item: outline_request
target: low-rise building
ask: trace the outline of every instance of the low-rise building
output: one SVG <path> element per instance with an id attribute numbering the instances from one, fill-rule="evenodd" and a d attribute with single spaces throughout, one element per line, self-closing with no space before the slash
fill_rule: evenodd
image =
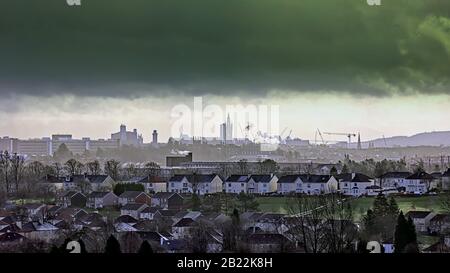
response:
<path id="1" fill-rule="evenodd" d="M 224 183 L 225 187 L 225 192 L 228 193 L 247 193 L 247 183 L 249 179 L 249 175 L 231 175 L 226 179 Z"/>
<path id="2" fill-rule="evenodd" d="M 140 214 L 144 209 L 148 208 L 148 205 L 147 204 L 137 203 L 129 203 L 121 207 L 121 216 L 124 215 L 128 215 L 136 219 L 140 219 Z"/>
<path id="3" fill-rule="evenodd" d="M 431 188 L 434 177 L 431 175 L 423 171 L 421 171 L 413 174 L 409 176 L 405 179 L 405 190 L 407 193 L 418 194 L 423 194 L 429 191 Z"/>
<path id="4" fill-rule="evenodd" d="M 408 177 L 413 173 L 407 172 L 388 172 L 378 177 L 379 185 L 383 188 L 394 188 L 396 189 L 400 187 L 405 187 L 406 185 L 406 178 Z"/>
<path id="5" fill-rule="evenodd" d="M 169 179 L 167 187 L 169 192 L 184 193 L 196 193 L 200 195 L 222 192 L 222 188 L 223 180 L 219 175 L 215 174 L 194 174 L 192 175 L 174 175 Z"/>
<path id="6" fill-rule="evenodd" d="M 176 209 L 178 210 L 183 208 L 184 200 L 182 196 L 177 193 L 171 192 L 158 192 L 152 196 L 151 202 L 152 206 L 157 207 L 159 207 L 165 209 Z"/>
<path id="7" fill-rule="evenodd" d="M 94 191 L 89 194 L 87 198 L 87 202 L 86 206 L 90 208 L 94 208 L 94 209 L 112 206 L 114 206 L 118 204 L 118 197 L 112 192 L 102 192 Z"/>
<path id="8" fill-rule="evenodd" d="M 252 175 L 250 176 L 248 181 L 247 182 L 247 193 L 264 194 L 276 192 L 277 188 L 277 184 L 278 178 L 276 175 L 270 174 L 267 174 L 263 175 Z"/>
<path id="9" fill-rule="evenodd" d="M 138 191 L 125 191 L 119 196 L 118 201 L 119 205 L 123 206 L 130 203 L 150 204 L 151 204 L 151 197 L 144 192 Z"/>
<path id="10" fill-rule="evenodd" d="M 143 184 L 144 188 L 147 193 L 167 192 L 167 181 L 169 180 L 163 177 L 157 176 L 148 175 L 150 176 L 145 177 L 138 182 L 139 183 Z"/>
<path id="11" fill-rule="evenodd" d="M 87 198 L 85 195 L 80 192 L 72 191 L 70 191 L 68 192 L 62 196 L 62 205 L 65 207 L 77 207 L 81 208 L 86 206 Z"/>
<path id="12" fill-rule="evenodd" d="M 410 211 L 405 214 L 406 219 L 411 218 L 415 226 L 415 228 L 417 233 L 424 233 L 428 232 L 429 224 L 430 220 L 436 215 L 436 213 L 429 211 Z"/>
<path id="13" fill-rule="evenodd" d="M 339 182 L 339 190 L 343 195 L 354 196 L 368 195 L 369 190 L 371 190 L 371 186 L 374 185 L 374 179 L 366 175 L 359 173 L 348 173 L 344 174 L 337 175 Z"/>

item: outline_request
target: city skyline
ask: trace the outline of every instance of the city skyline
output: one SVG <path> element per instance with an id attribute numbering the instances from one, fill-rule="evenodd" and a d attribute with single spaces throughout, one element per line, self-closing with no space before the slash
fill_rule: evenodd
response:
<path id="1" fill-rule="evenodd" d="M 204 97 L 207 104 L 231 104 L 280 105 L 280 131 L 287 127 L 293 130 L 292 135 L 305 139 L 313 139 L 316 129 L 341 132 L 361 132 L 362 140 L 399 135 L 410 135 L 421 132 L 450 130 L 443 120 L 450 115 L 449 19 L 445 11 L 450 9 L 448 2 L 435 0 L 424 2 L 419 0 L 386 2 L 376 7 L 367 5 L 366 1 L 275 1 L 229 1 L 222 3 L 201 0 L 194 6 L 179 0 L 166 5 L 153 0 L 123 5 L 123 0 L 87 2 L 78 7 L 70 7 L 62 1 L 49 1 L 42 10 L 41 3 L 25 1 L 9 1 L 1 4 L 10 12 L 0 18 L 2 40 L 0 47 L 0 134 L 23 138 L 47 136 L 53 133 L 70 133 L 77 137 L 105 138 L 121 122 L 141 130 L 147 142 L 151 139 L 152 130 L 158 128 L 161 140 L 170 137 L 170 110 L 178 104 L 190 104 L 195 96 Z M 176 21 L 167 20 L 171 16 L 177 17 Z M 240 133 L 240 129 L 235 127 L 234 133 Z M 120 15 L 121 21 L 114 20 Z"/>

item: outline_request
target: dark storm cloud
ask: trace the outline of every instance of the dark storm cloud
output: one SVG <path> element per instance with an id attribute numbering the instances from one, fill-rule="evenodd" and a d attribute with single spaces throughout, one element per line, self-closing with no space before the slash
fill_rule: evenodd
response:
<path id="1" fill-rule="evenodd" d="M 331 90 L 335 92 L 352 92 L 356 94 L 382 96 L 397 92 L 423 92 L 450 93 L 450 2 L 439 0 L 401 0 L 383 1 L 380 7 L 369 7 L 364 0 L 125 0 L 82 0 L 82 7 L 68 7 L 64 0 L 2 0 L 0 6 L 0 91 L 3 95 L 14 92 L 21 94 L 42 95 L 61 92 L 79 95 L 114 96 L 177 93 L 235 95 L 260 95 L 272 89 L 288 90 L 296 92 Z"/>

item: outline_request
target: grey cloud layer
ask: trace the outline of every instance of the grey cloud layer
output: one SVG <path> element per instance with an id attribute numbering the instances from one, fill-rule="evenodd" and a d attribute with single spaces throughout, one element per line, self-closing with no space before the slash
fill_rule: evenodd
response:
<path id="1" fill-rule="evenodd" d="M 59 92 L 85 96 L 163 95 L 169 93 L 236 95 L 260 95 L 272 89 L 298 92 L 331 90 L 335 92 L 351 92 L 361 95 L 385 96 L 394 93 L 429 92 L 450 94 L 450 1 L 434 0 L 402 0 L 382 1 L 382 7 L 369 7 L 364 0 L 127 0 L 82 0 L 82 7 L 68 7 L 63 0 L 28 1 L 24 0 L 5 0 L 0 3 L 0 92 L 4 95 L 12 93 L 42 95 Z"/>

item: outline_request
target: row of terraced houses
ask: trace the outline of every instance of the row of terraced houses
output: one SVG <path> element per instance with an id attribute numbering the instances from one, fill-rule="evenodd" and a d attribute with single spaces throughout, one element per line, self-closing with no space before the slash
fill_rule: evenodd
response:
<path id="1" fill-rule="evenodd" d="M 209 194 L 220 192 L 236 194 L 240 193 L 259 194 L 282 194 L 299 193 L 311 195 L 324 194 L 338 191 L 344 195 L 352 196 L 371 195 L 376 195 L 381 192 L 387 194 L 400 192 L 414 194 L 425 194 L 437 188 L 448 190 L 450 182 L 450 170 L 442 174 L 429 174 L 425 172 L 410 173 L 406 172 L 389 172 L 377 178 L 373 178 L 361 173 L 350 173 L 334 175 L 297 174 L 283 175 L 268 174 L 258 175 L 234 175 L 224 178 L 217 174 L 175 175 L 167 179 L 157 176 L 135 177 L 126 181 L 117 181 L 123 183 L 138 183 L 144 185 L 145 191 L 149 193 L 163 192 Z M 57 187 L 66 191 L 75 189 L 84 180 L 93 185 L 92 190 L 97 191 L 111 189 L 115 182 L 108 176 L 78 176 L 73 178 L 60 179 L 54 182 Z"/>

